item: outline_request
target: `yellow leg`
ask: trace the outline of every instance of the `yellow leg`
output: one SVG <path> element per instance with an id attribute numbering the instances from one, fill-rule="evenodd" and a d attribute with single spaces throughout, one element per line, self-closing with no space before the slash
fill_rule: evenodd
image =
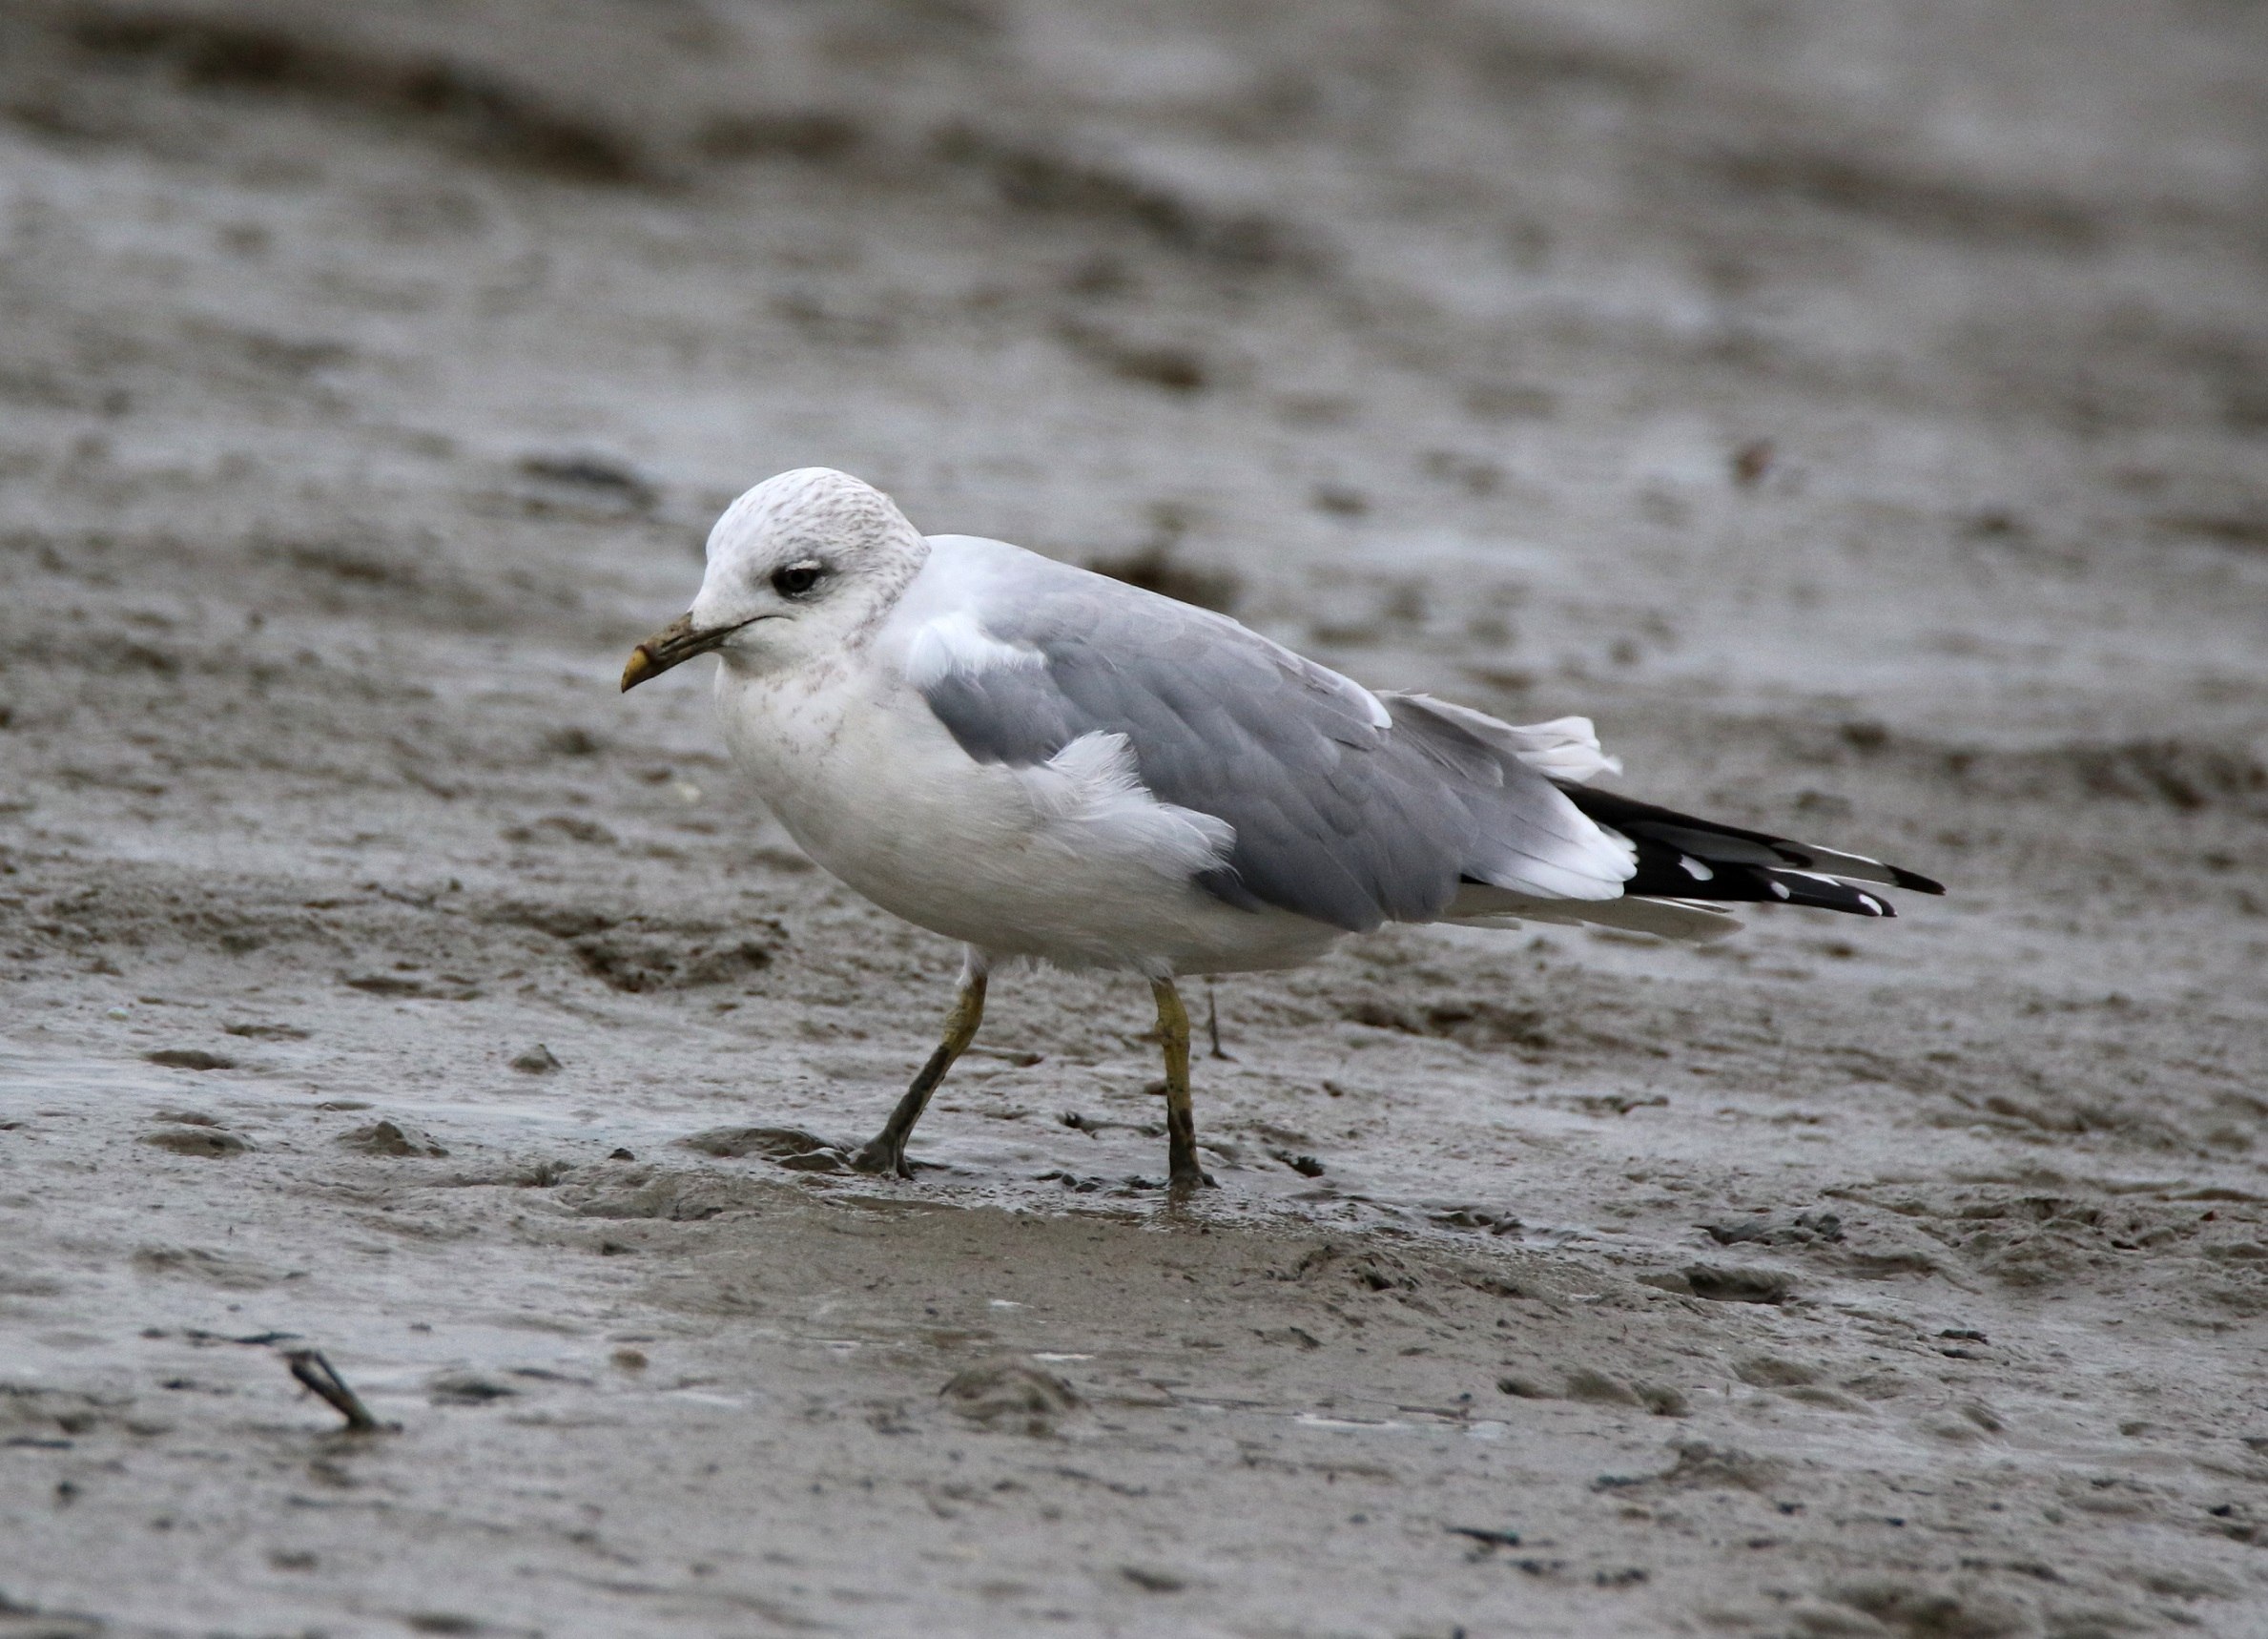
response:
<path id="1" fill-rule="evenodd" d="M 1194 1133 L 1189 1077 L 1190 1028 L 1186 1014 L 1171 980 L 1152 981 L 1165 1068 L 1169 1156 L 1169 1188 L 1178 1193 L 1212 1184 L 1199 1164 Z"/>
<path id="2" fill-rule="evenodd" d="M 911 1178 L 914 1172 L 905 1155 L 905 1146 L 932 1093 L 977 1033 L 982 1019 L 987 979 L 983 962 L 972 951 L 963 972 L 956 1004 L 948 1017 L 944 1036 L 895 1109 L 881 1131 L 851 1160 L 854 1170 Z"/>

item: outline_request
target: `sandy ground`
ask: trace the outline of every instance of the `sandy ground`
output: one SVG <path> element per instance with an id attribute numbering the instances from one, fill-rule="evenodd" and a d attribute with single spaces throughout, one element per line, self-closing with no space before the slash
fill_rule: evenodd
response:
<path id="1" fill-rule="evenodd" d="M 1152 6 L 416 0 L 120 10 L 18 0 L 0 25 L 0 1634 L 842 1634 L 2098 1636 L 2268 1631 L 2268 11 L 2236 3 Z M 1291 976 L 1225 980 L 1197 1108 L 1220 1191 L 1170 1207 L 1141 986 L 1038 972 L 998 981 L 989 1029 L 923 1128 L 916 1185 L 783 1172 L 757 1128 L 863 1136 L 933 1040 L 956 953 L 831 886 L 733 788 L 697 676 L 614 695 L 626 646 L 688 602 L 709 517 L 756 477 L 814 461 L 890 487 L 918 523 L 1143 569 L 1373 683 L 1426 687 L 1524 720 L 1587 711 L 1631 764 L 1621 789 L 1906 861 L 1954 886 L 1892 924 L 1768 913 L 1727 947 L 1397 930 Z M 320 1347 L 392 1431 L 354 1437 L 285 1373 L 287 1348 Z"/>

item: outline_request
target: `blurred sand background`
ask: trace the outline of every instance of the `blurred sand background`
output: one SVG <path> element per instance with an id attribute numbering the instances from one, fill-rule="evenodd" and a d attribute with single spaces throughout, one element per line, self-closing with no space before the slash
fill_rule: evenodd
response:
<path id="1" fill-rule="evenodd" d="M 0 1635 L 1654 1635 L 1987 1639 L 2268 1630 L 2268 9 L 2236 0 L 1438 5 L 429 0 L 119 6 L 12 0 L 0 44 Z M 923 529 L 993 534 L 1209 601 L 1371 684 L 1426 688 L 1519 720 L 1590 714 L 1641 796 L 1900 860 L 1952 884 L 1893 923 L 1766 913 L 1724 947 L 1400 929 L 1295 975 L 1224 981 L 1197 1107 L 1220 1192 L 1170 1210 L 1140 985 L 1016 974 L 918 1139 L 916 1185 L 783 1172 L 757 1128 L 871 1131 L 934 1040 L 957 955 L 830 885 L 734 790 L 696 673 L 617 698 L 626 647 L 688 603 L 708 522 L 747 483 L 815 462 L 882 484 Z M 283 1370 L 287 1347 L 320 1346 L 396 1433 L 352 1437 Z"/>

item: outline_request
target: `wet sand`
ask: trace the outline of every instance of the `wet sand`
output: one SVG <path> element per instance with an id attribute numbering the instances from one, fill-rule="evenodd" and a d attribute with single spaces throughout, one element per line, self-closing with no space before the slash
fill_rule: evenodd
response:
<path id="1" fill-rule="evenodd" d="M 2268 268 L 2261 256 L 2268 19 L 2243 7 L 1513 9 L 988 7 L 377 4 L 340 13 L 237 2 L 153 10 L 21 4 L 0 28 L 0 1634 L 979 1634 L 2002 1636 L 2260 1632 L 2268 1604 Z M 1425 688 L 1523 721 L 1585 712 L 1630 765 L 1619 790 L 1907 862 L 1952 884 L 1890 923 L 1764 911 L 1729 945 L 1395 929 L 1297 974 L 1224 980 L 1197 1108 L 1218 1192 L 1169 1204 L 1144 987 L 1096 976 L 1014 972 L 917 1138 L 915 1184 L 784 1171 L 774 1129 L 863 1138 L 934 1041 L 958 955 L 832 885 L 735 789 L 696 674 L 615 695 L 628 644 L 685 607 L 714 510 L 758 476 L 818 461 L 888 487 L 924 529 L 994 534 L 1200 596 L 1371 684 Z M 388 1429 L 353 1436 L 284 1367 L 320 1348 Z"/>

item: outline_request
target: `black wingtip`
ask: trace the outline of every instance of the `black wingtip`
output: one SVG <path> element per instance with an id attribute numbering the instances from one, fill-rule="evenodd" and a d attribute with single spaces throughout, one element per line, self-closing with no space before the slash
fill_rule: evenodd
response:
<path id="1" fill-rule="evenodd" d="M 1896 885 L 1909 890 L 1931 895 L 1944 896 L 1947 891 L 1946 887 L 1936 881 L 1898 866 L 1892 865 L 1887 867 L 1891 874 Z"/>
<path id="2" fill-rule="evenodd" d="M 1826 903 L 1817 901 L 1809 902 L 1820 908 L 1834 908 L 1880 919 L 1895 919 L 1898 913 L 1891 902 L 1876 894 L 1861 889 L 1851 889 L 1851 895 L 1855 902 Z"/>
<path id="3" fill-rule="evenodd" d="M 1757 869 L 1754 874 L 1780 902 L 1878 918 L 1895 918 L 1895 909 L 1887 899 L 1857 884 L 1812 872 Z"/>

